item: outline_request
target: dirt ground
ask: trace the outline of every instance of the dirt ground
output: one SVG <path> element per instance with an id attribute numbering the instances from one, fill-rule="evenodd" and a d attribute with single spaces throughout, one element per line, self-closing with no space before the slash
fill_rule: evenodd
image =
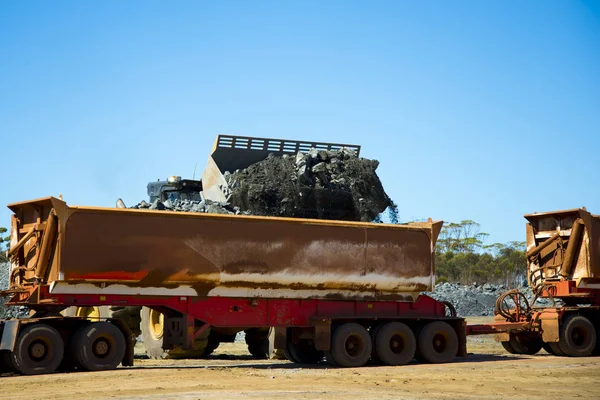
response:
<path id="1" fill-rule="evenodd" d="M 308 368 L 286 361 L 252 361 L 242 343 L 223 344 L 209 360 L 158 360 L 136 359 L 136 367 L 122 368 L 115 371 L 97 372 L 62 373 L 42 376 L 7 376 L 0 378 L 0 399 L 12 399 L 24 397 L 31 399 L 237 399 L 457 399 L 536 399 L 563 398 L 600 399 L 600 357 L 584 358 L 554 357 L 542 351 L 536 356 L 515 356 L 509 354 L 489 336 L 469 337 L 468 348 L 469 356 L 450 364 L 436 365 L 416 363 L 398 367 L 372 366 L 349 369 L 333 368 L 325 364 Z M 479 323 L 488 319 L 478 318 L 469 322 Z"/>

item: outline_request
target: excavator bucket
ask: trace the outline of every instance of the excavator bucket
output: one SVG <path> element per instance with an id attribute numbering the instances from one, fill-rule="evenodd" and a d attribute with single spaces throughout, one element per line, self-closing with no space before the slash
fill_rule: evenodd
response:
<path id="1" fill-rule="evenodd" d="M 224 175 L 226 171 L 233 172 L 239 169 L 244 169 L 257 162 L 264 160 L 271 154 L 281 156 L 285 154 L 293 155 L 299 152 L 307 152 L 312 148 L 319 150 L 337 150 L 345 148 L 353 151 L 358 158 L 360 151 L 360 146 L 356 145 L 332 143 L 303 141 L 224 135 L 218 135 L 202 176 L 203 194 L 204 198 L 215 201 L 225 202 L 229 200 L 231 193 Z"/>

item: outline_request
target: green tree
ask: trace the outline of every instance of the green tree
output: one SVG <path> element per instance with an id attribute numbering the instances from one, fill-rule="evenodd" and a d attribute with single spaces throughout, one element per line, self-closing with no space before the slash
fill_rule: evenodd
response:
<path id="1" fill-rule="evenodd" d="M 436 275 L 440 283 L 446 281 L 467 284 L 475 282 L 501 284 L 511 287 L 519 286 L 525 282 L 526 261 L 525 252 L 525 242 L 496 243 L 489 245 L 483 245 L 489 235 L 480 231 L 480 225 L 472 220 L 465 220 L 458 223 L 448 223 L 440 234 L 436 248 Z"/>
<path id="2" fill-rule="evenodd" d="M 462 253 L 476 252 L 482 248 L 484 242 L 489 235 L 489 234 L 480 231 L 480 225 L 472 220 L 464 220 L 459 223 L 451 223 L 444 225 L 438 239 L 438 246 L 440 251 L 444 252 L 448 251 Z"/>
<path id="3" fill-rule="evenodd" d="M 6 253 L 8 251 L 10 244 L 10 236 L 6 235 L 6 234 L 8 230 L 4 227 L 0 227 L 0 262 L 7 262 L 8 260 Z"/>

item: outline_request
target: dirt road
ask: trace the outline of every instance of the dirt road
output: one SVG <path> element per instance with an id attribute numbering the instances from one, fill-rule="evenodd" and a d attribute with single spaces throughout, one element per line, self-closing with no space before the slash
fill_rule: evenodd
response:
<path id="1" fill-rule="evenodd" d="M 600 399 L 600 357 L 584 358 L 553 357 L 542 350 L 537 356 L 514 356 L 507 353 L 489 337 L 469 337 L 469 356 L 450 364 L 438 365 L 414 364 L 398 367 L 372 366 L 350 369 L 333 368 L 327 365 L 306 368 L 286 361 L 255 361 L 246 356 L 244 344 L 223 344 L 210 360 L 136 360 L 136 366 L 107 372 L 57 374 L 41 376 L 9 376 L 0 378 L 0 399 L 26 398 L 31 399 L 231 399 L 360 399 L 546 399 L 550 398 L 569 399 Z"/>

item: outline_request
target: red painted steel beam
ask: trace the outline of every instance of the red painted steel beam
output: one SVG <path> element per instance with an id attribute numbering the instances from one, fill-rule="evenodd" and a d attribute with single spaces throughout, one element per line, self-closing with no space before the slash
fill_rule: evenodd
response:
<path id="1" fill-rule="evenodd" d="M 266 326 L 306 327 L 314 325 L 310 320 L 316 317 L 331 319 L 381 319 L 404 318 L 412 319 L 445 317 L 446 308 L 443 304 L 427 296 L 420 296 L 415 302 L 401 301 L 376 301 L 301 299 L 279 299 L 175 296 L 140 296 L 81 294 L 50 294 L 46 287 L 42 287 L 39 303 L 34 306 L 39 309 L 48 306 L 93 306 L 110 305 L 145 306 L 159 308 L 162 312 L 170 310 L 187 315 L 214 326 L 233 327 Z"/>

